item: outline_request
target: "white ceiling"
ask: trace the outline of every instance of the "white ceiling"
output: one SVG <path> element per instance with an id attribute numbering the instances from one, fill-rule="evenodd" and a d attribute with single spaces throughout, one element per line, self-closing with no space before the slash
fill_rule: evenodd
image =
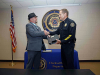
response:
<path id="1" fill-rule="evenodd" d="M 76 3 L 81 4 L 95 3 L 100 3 L 100 0 L 0 0 L 0 8 L 10 8 L 10 4 L 11 6 L 12 4 L 13 8 L 24 7 L 34 6 L 38 6 L 51 5 L 56 5 L 69 4 L 78 4 Z"/>

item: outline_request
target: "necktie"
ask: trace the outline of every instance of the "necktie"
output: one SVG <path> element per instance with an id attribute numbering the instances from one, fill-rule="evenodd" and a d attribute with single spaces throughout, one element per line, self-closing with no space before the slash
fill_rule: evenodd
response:
<path id="1" fill-rule="evenodd" d="M 34 24 L 37 29 L 38 29 L 38 26 L 35 24 Z"/>

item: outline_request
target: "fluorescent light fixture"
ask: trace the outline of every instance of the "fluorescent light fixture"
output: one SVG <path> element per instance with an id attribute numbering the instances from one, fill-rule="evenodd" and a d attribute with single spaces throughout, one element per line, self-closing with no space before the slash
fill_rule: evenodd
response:
<path id="1" fill-rule="evenodd" d="M 37 6 L 31 6 L 27 8 L 36 8 L 47 7 L 51 7 L 64 6 L 78 6 L 82 4 L 64 4 L 62 5 L 49 5 Z"/>

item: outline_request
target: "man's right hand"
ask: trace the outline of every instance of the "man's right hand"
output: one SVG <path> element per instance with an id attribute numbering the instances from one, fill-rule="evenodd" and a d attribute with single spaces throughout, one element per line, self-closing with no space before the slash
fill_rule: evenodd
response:
<path id="1" fill-rule="evenodd" d="M 50 37 L 50 35 L 47 36 Z"/>
<path id="2" fill-rule="evenodd" d="M 44 34 L 47 35 L 51 34 L 47 31 L 45 30 L 44 30 Z"/>

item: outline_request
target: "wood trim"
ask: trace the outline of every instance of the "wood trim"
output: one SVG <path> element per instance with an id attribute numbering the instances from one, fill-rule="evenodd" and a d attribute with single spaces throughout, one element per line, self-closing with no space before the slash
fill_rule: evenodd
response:
<path id="1" fill-rule="evenodd" d="M 0 60 L 0 62 L 12 62 L 12 60 Z M 13 60 L 13 62 L 24 62 L 24 60 Z"/>
<path id="2" fill-rule="evenodd" d="M 79 60 L 79 62 L 100 62 L 100 60 Z"/>
<path id="3" fill-rule="evenodd" d="M 100 62 L 100 60 L 79 60 L 79 62 Z M 0 60 L 0 62 L 12 62 L 12 60 Z M 24 62 L 24 60 L 13 60 L 13 62 Z"/>

